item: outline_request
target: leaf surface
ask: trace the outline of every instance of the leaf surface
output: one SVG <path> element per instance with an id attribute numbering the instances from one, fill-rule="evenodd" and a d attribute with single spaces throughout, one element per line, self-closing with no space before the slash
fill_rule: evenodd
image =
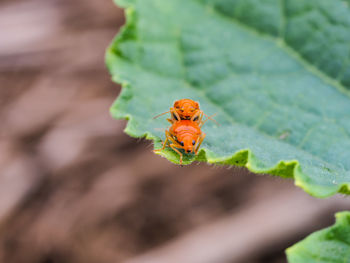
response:
<path id="1" fill-rule="evenodd" d="M 255 173 L 267 173 L 284 177 L 294 177 L 296 184 L 314 196 L 325 197 L 340 192 L 350 194 L 350 16 L 349 1 L 309 0 L 298 1 L 284 0 L 115 0 L 118 4 L 126 8 L 127 23 L 107 50 L 106 61 L 114 81 L 122 84 L 123 90 L 111 109 L 114 118 L 125 118 L 129 120 L 125 132 L 134 137 L 145 137 L 154 140 L 156 149 L 161 146 L 161 140 L 165 138 L 164 131 L 169 125 L 165 117 L 154 120 L 153 116 L 168 110 L 176 99 L 190 98 L 200 102 L 201 108 L 208 115 L 217 113 L 216 119 L 222 126 L 207 121 L 203 129 L 207 135 L 197 157 L 186 155 L 184 160 L 185 164 L 198 160 L 213 163 L 245 166 Z M 178 164 L 178 155 L 170 149 L 166 149 L 159 154 Z"/>
<path id="2" fill-rule="evenodd" d="M 350 212 L 341 212 L 336 214 L 336 222 L 334 226 L 315 232 L 300 242 L 294 245 L 286 250 L 288 261 L 290 263 L 345 263 L 350 262 Z"/>

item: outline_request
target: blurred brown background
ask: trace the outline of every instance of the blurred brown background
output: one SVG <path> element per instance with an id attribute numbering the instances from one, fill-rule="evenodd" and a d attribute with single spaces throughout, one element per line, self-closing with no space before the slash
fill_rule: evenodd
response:
<path id="1" fill-rule="evenodd" d="M 313 231 L 332 224 L 334 212 L 349 208 L 348 201 L 343 195 L 319 201 L 293 186 L 293 181 L 267 176 L 255 176 L 241 168 L 216 167 L 203 164 L 195 164 L 181 168 L 152 153 L 152 146 L 149 141 L 132 139 L 122 132 L 126 121 L 114 120 L 109 116 L 109 107 L 120 91 L 120 87 L 112 82 L 104 64 L 104 50 L 124 22 L 123 11 L 112 4 L 112 0 L 1 0 L 0 5 L 0 256 L 0 262 L 51 263 L 129 262 L 138 263 L 179 263 L 265 262 L 269 263 L 286 262 L 284 249 Z"/>

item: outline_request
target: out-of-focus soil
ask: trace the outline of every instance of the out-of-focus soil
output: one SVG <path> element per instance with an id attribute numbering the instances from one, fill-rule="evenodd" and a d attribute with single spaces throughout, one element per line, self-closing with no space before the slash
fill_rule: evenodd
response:
<path id="1" fill-rule="evenodd" d="M 241 168 L 220 167 L 197 164 L 184 167 L 176 166 L 152 153 L 152 146 L 149 141 L 132 139 L 123 133 L 126 121 L 114 120 L 109 116 L 109 108 L 121 88 L 112 82 L 104 64 L 104 51 L 124 21 L 123 11 L 112 4 L 112 0 L 50 0 L 3 0 L 0 4 L 0 197 L 0 262 L 19 263 L 161 262 L 212 263 L 230 262 L 269 263 L 286 262 L 283 250 L 313 231 L 332 223 L 334 211 L 349 208 L 347 199 L 340 196 L 325 200 L 314 199 L 293 185 L 292 181 L 266 176 L 256 176 Z"/>

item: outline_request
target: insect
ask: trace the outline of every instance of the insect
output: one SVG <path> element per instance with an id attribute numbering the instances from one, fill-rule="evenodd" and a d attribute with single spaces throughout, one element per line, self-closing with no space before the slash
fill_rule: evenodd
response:
<path id="1" fill-rule="evenodd" d="M 189 120 L 181 120 L 177 121 L 174 121 L 169 129 L 165 131 L 166 138 L 161 149 L 154 150 L 155 152 L 163 150 L 167 145 L 180 155 L 180 166 L 182 163 L 183 155 L 179 149 L 183 149 L 187 153 L 193 153 L 197 155 L 200 146 L 204 139 L 206 135 L 201 130 L 200 125 L 196 122 Z"/>
<path id="2" fill-rule="evenodd" d="M 190 120 L 199 124 L 203 124 L 209 119 L 217 123 L 214 119 L 210 118 L 213 116 L 209 116 L 205 114 L 201 109 L 200 111 L 199 103 L 193 100 L 189 99 L 183 99 L 175 101 L 173 107 L 171 107 L 169 111 L 159 114 L 153 118 L 157 118 L 165 114 L 170 112 L 171 114 L 171 119 L 167 119 L 172 123 L 173 121 L 186 120 Z M 203 121 L 203 116 L 207 116 L 207 120 Z"/>

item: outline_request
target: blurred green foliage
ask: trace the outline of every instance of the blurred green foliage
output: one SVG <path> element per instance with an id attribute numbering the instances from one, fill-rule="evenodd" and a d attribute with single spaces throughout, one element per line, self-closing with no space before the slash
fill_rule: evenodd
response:
<path id="1" fill-rule="evenodd" d="M 302 241 L 287 249 L 287 255 L 289 263 L 343 263 L 350 262 L 350 212 L 341 212 L 336 214 L 336 222 L 333 226 L 320 231 L 315 232 Z"/>

